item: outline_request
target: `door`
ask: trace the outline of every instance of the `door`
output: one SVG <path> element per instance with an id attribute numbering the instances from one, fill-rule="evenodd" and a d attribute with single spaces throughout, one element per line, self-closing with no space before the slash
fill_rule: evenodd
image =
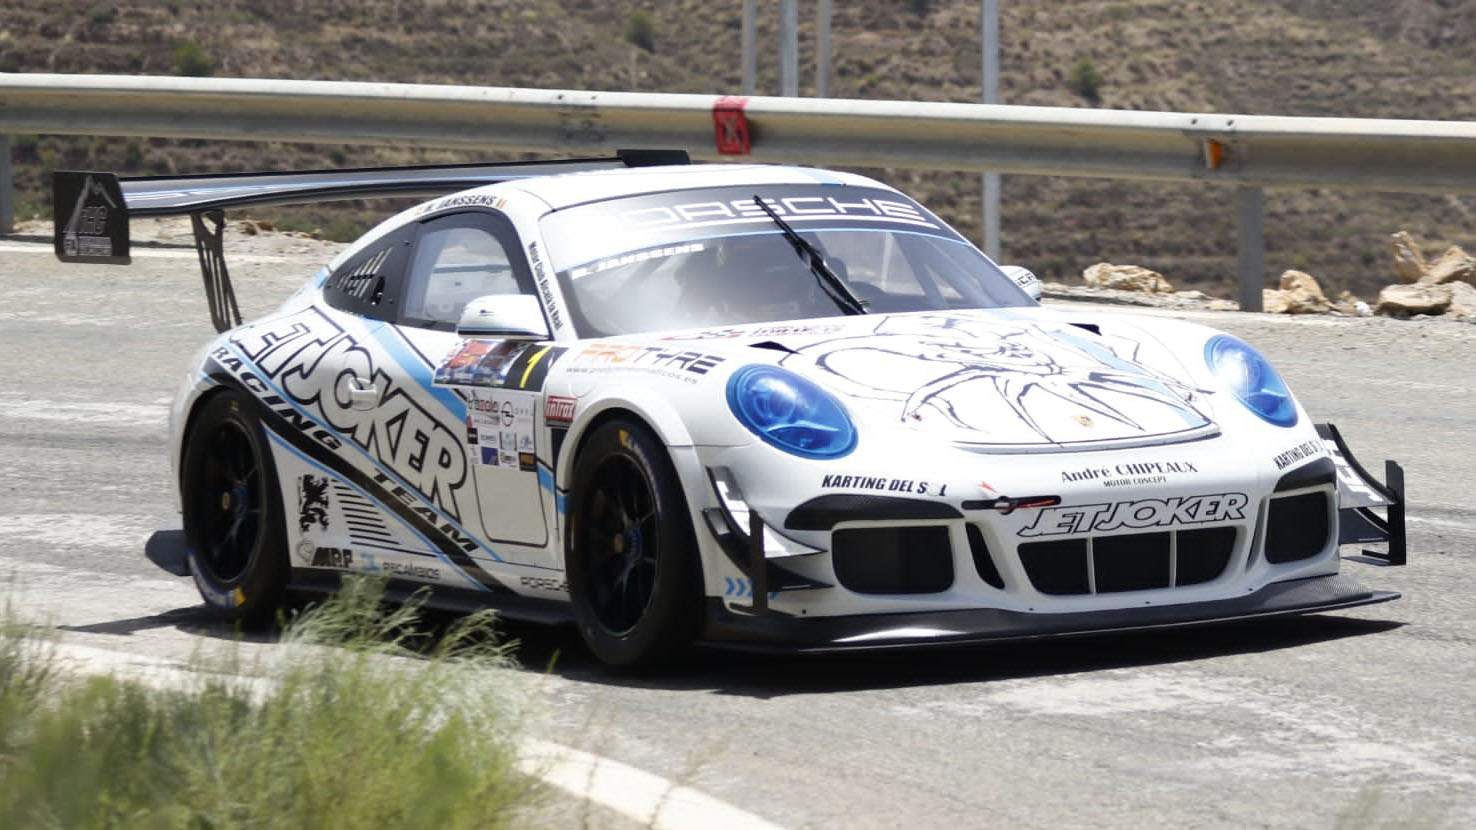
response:
<path id="1" fill-rule="evenodd" d="M 503 559 L 539 565 L 548 559 L 542 552 L 522 552 L 497 547 L 498 541 L 542 548 L 548 545 L 551 494 L 546 497 L 542 483 L 552 478 L 540 469 L 539 456 L 547 454 L 537 440 L 534 414 L 540 394 L 510 382 L 511 371 L 537 344 L 457 339 L 448 362 L 455 371 L 444 373 L 438 388 L 452 390 L 466 404 L 461 429 L 465 454 L 475 486 L 481 532 Z M 401 323 L 441 331 L 453 331 L 466 303 L 477 297 L 501 294 L 536 295 L 530 271 L 510 222 L 498 212 L 480 210 L 435 218 L 422 224 L 407 279 Z"/>

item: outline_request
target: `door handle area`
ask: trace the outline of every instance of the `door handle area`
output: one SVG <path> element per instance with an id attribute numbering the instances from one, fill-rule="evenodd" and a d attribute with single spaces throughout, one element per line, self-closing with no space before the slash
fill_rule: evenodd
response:
<path id="1" fill-rule="evenodd" d="M 372 382 L 353 376 L 345 377 L 344 385 L 351 408 L 358 410 L 372 409 L 379 401 L 379 390 Z"/>

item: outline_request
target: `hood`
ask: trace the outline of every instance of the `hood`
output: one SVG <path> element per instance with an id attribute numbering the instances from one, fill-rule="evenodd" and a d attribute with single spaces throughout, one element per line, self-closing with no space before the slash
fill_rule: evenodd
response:
<path id="1" fill-rule="evenodd" d="M 1196 393 L 1190 381 L 1157 368 L 1175 362 L 1155 353 L 1154 368 L 1144 364 L 1148 353 L 1164 351 L 1157 342 L 1100 334 L 1097 328 L 1010 310 L 860 316 L 693 332 L 691 339 L 728 339 L 732 345 L 764 346 L 781 351 L 780 364 L 824 384 L 855 410 L 925 431 L 929 435 L 980 451 L 1041 452 L 1149 445 L 1206 437 L 1219 431 L 1211 419 L 1194 404 Z"/>

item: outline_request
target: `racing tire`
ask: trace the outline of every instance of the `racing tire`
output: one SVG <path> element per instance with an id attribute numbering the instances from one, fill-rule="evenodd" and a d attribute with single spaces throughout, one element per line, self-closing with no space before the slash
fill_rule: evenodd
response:
<path id="1" fill-rule="evenodd" d="M 605 664 L 624 669 L 664 663 L 684 651 L 700 625 L 701 585 L 693 528 L 679 480 L 660 440 L 644 424 L 620 418 L 597 426 L 582 448 L 574 466 L 566 516 L 566 573 L 575 620 L 588 647 Z"/>
<path id="2" fill-rule="evenodd" d="M 197 415 L 182 454 L 181 477 L 183 520 L 189 569 L 202 598 L 217 616 L 255 626 L 270 621 L 284 600 L 290 568 L 287 559 L 280 491 L 267 439 L 257 417 L 251 412 L 249 400 L 232 390 L 208 398 Z"/>

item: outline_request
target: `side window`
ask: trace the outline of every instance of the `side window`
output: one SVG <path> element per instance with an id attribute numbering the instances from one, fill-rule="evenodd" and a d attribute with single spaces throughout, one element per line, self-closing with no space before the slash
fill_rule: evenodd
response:
<path id="1" fill-rule="evenodd" d="M 333 307 L 375 319 L 394 321 L 398 315 L 396 303 L 409 254 L 410 230 L 404 230 L 391 234 L 358 254 L 330 276 L 324 286 L 325 300 Z"/>
<path id="2" fill-rule="evenodd" d="M 467 302 L 481 296 L 495 294 L 534 294 L 532 280 L 510 224 L 505 218 L 486 212 L 452 215 L 422 225 L 407 279 L 402 322 L 439 329 L 454 329 Z"/>

